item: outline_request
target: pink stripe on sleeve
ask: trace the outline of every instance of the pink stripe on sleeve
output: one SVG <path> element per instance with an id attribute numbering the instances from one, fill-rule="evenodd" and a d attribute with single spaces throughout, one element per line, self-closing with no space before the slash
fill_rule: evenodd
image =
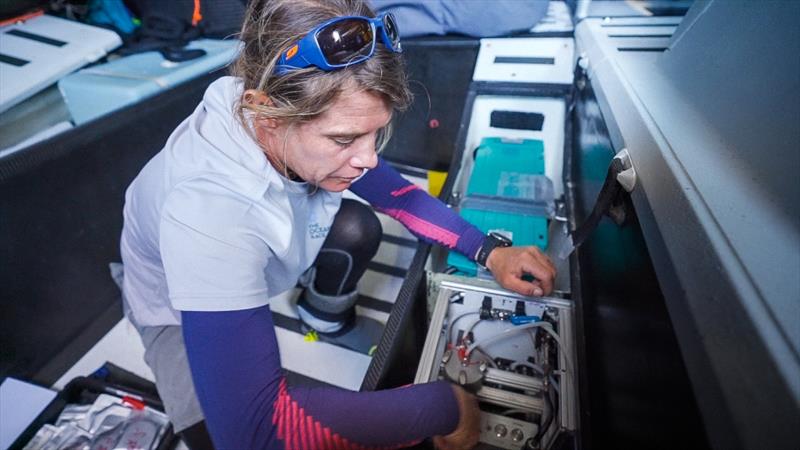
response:
<path id="1" fill-rule="evenodd" d="M 458 234 L 422 219 L 404 210 L 392 209 L 381 209 L 381 211 L 401 222 L 412 231 L 417 233 L 441 244 L 449 248 L 455 248 L 459 238 Z"/>
<path id="2" fill-rule="evenodd" d="M 308 439 L 306 435 L 306 418 L 307 416 L 298 414 L 297 419 L 298 419 L 297 428 L 297 433 L 298 441 L 297 439 L 298 447 L 302 450 L 308 450 Z"/>
<path id="3" fill-rule="evenodd" d="M 273 424 L 278 424 L 278 438 L 284 441 L 284 447 L 288 450 L 311 450 L 322 449 L 353 450 L 364 449 L 364 447 L 345 438 L 334 432 L 328 427 L 323 425 L 305 412 L 304 408 L 291 398 L 284 379 L 280 384 L 278 397 L 274 403 Z"/>
<path id="4" fill-rule="evenodd" d="M 289 421 L 289 432 L 287 436 L 286 445 L 286 449 L 293 450 L 297 449 L 298 434 L 297 425 L 298 413 L 297 406 L 296 402 L 291 402 L 290 408 Z"/>
<path id="5" fill-rule="evenodd" d="M 315 431 L 314 422 L 311 416 L 306 416 L 306 424 L 305 426 L 307 431 L 309 447 L 311 449 L 321 448 L 321 443 L 318 442 L 316 438 Z"/>
<path id="6" fill-rule="evenodd" d="M 420 187 L 414 184 L 411 184 L 404 187 L 391 192 L 392 197 L 398 197 L 415 190 L 420 189 Z"/>

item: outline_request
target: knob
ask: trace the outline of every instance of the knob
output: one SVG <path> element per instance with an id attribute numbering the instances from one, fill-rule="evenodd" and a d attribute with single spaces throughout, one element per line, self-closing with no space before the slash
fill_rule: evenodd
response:
<path id="1" fill-rule="evenodd" d="M 500 424 L 499 424 L 494 427 L 494 431 L 497 437 L 500 438 L 504 438 L 507 433 L 507 429 L 504 425 Z"/>
<path id="2" fill-rule="evenodd" d="M 521 429 L 516 428 L 511 431 L 510 435 L 511 439 L 515 442 L 521 442 L 524 438 L 524 433 Z"/>

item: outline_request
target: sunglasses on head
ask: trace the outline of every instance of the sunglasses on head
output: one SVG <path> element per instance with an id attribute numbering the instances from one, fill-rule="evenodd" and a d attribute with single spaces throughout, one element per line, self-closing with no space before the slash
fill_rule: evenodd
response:
<path id="1" fill-rule="evenodd" d="M 359 16 L 344 16 L 331 19 L 316 27 L 282 54 L 276 67 L 276 75 L 282 75 L 294 69 L 315 66 L 326 71 L 335 70 L 365 61 L 374 54 L 378 34 L 385 48 L 398 53 L 402 51 L 398 30 L 394 16 L 390 13 L 383 13 L 374 18 Z"/>

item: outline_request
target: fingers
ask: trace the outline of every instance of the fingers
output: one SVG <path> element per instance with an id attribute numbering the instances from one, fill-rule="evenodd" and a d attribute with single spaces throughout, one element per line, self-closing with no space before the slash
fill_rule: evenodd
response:
<path id="1" fill-rule="evenodd" d="M 527 261 L 523 260 L 523 270 L 535 276 L 541 287 L 546 295 L 552 292 L 554 282 L 557 271 L 554 265 L 548 256 L 535 247 L 529 247 L 529 254 L 533 257 L 533 261 Z M 531 264 L 529 265 L 525 265 L 526 262 Z"/>
<path id="2" fill-rule="evenodd" d="M 459 406 L 460 421 L 459 426 L 463 426 L 467 430 L 477 429 L 479 425 L 480 421 L 478 403 L 476 397 L 469 393 L 459 386 L 453 385 L 452 388 L 455 394 L 457 402 Z"/>
<path id="3" fill-rule="evenodd" d="M 441 450 L 464 450 L 473 448 L 477 444 L 480 433 L 480 413 L 476 398 L 457 386 L 452 386 L 459 409 L 459 421 L 455 430 L 447 436 L 434 437 L 434 443 L 437 448 Z"/>
<path id="4" fill-rule="evenodd" d="M 526 296 L 540 296 L 544 295 L 544 291 L 541 286 L 541 284 L 536 280 L 529 282 L 522 279 L 514 275 L 508 275 L 498 278 L 499 283 L 505 288 Z"/>
<path id="5" fill-rule="evenodd" d="M 551 269 L 547 266 L 538 262 L 533 263 L 529 261 L 521 261 L 521 267 L 523 271 L 532 275 L 535 277 L 543 292 L 541 295 L 547 295 L 552 291 L 555 275 L 555 271 Z"/>
<path id="6" fill-rule="evenodd" d="M 535 246 L 515 248 L 515 254 L 508 260 L 510 264 L 505 271 L 496 273 L 497 279 L 503 287 L 528 296 L 540 296 L 547 295 L 552 291 L 556 270 L 551 260 Z M 525 273 L 535 276 L 535 280 L 531 282 L 521 279 Z"/>
<path id="7" fill-rule="evenodd" d="M 440 436 L 434 436 L 433 441 L 434 447 L 438 450 L 451 450 L 451 447 L 448 442 L 444 437 Z"/>
<path id="8" fill-rule="evenodd" d="M 487 259 L 487 264 L 498 282 L 505 288 L 527 296 L 540 296 L 547 295 L 552 291 L 556 273 L 556 269 L 550 258 L 533 245 L 528 247 L 519 247 L 497 248 L 492 251 Z M 536 277 L 534 281 L 530 282 L 522 279 L 526 273 Z"/>

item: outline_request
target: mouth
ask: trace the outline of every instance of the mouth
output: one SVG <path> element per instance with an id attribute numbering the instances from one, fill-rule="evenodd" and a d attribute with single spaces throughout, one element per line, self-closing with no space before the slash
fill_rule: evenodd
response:
<path id="1" fill-rule="evenodd" d="M 362 176 L 364 173 L 363 169 L 361 172 L 353 176 L 337 176 L 335 175 L 330 178 L 332 178 L 338 180 L 342 182 L 346 182 L 351 183 Z"/>

